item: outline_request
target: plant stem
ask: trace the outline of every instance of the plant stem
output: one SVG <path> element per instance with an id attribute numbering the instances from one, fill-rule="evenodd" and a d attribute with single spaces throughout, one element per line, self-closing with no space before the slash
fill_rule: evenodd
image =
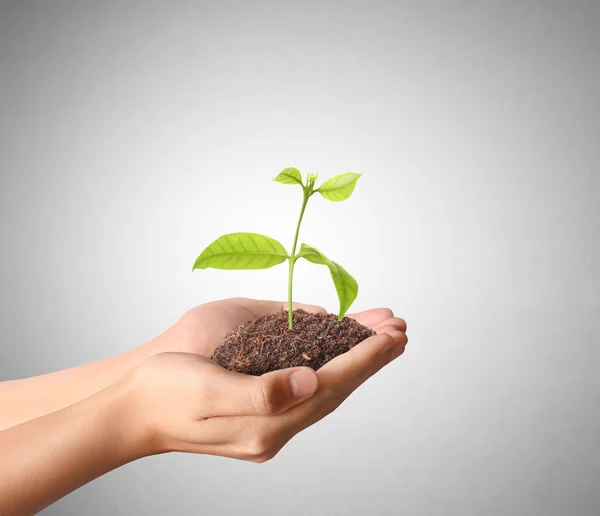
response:
<path id="1" fill-rule="evenodd" d="M 297 225 L 294 239 L 289 260 L 288 290 L 288 318 L 289 330 L 293 329 L 293 322 L 292 305 L 293 301 L 292 296 L 293 272 L 296 259 L 295 253 L 299 234 L 300 227 L 306 206 L 311 193 L 309 187 L 304 187 L 303 197 L 303 201 Z"/>

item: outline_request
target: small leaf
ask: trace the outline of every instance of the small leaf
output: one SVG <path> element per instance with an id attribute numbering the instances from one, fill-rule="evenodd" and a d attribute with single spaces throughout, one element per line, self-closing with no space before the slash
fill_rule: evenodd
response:
<path id="1" fill-rule="evenodd" d="M 320 193 L 325 198 L 331 201 L 337 202 L 338 201 L 342 201 L 350 197 L 355 187 L 357 180 L 363 175 L 349 172 L 331 178 L 323 183 L 316 191 Z"/>
<path id="2" fill-rule="evenodd" d="M 210 244 L 200 255 L 193 266 L 193 270 L 211 268 L 230 270 L 253 269 L 266 269 L 283 262 L 289 257 L 282 244 L 271 238 L 260 234 L 240 232 L 223 235 Z"/>
<path id="3" fill-rule="evenodd" d="M 355 279 L 340 265 L 326 257 L 325 255 L 315 248 L 303 243 L 297 257 L 302 257 L 313 263 L 328 266 L 333 281 L 336 289 L 340 304 L 338 317 L 340 321 L 356 298 L 358 293 L 358 285 Z"/>
<path id="4" fill-rule="evenodd" d="M 286 168 L 276 176 L 273 180 L 285 184 L 293 184 L 297 183 L 298 184 L 303 185 L 302 180 L 302 176 L 299 170 L 295 168 Z"/>

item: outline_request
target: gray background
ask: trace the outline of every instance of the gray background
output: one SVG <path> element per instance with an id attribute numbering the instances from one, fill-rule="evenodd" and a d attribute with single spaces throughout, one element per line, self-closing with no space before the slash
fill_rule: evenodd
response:
<path id="1" fill-rule="evenodd" d="M 600 283 L 599 264 L 600 4 L 596 2 L 61 2 L 0 2 L 0 375 L 4 379 L 33 375 L 117 354 L 158 334 L 190 307 L 213 299 L 239 295 L 278 299 L 285 298 L 286 268 L 252 272 L 190 271 L 193 261 L 204 246 L 221 233 L 245 230 L 266 233 L 289 245 L 300 202 L 299 190 L 269 181 L 285 165 L 329 176 L 349 170 L 364 173 L 351 200 L 336 205 L 315 197 L 309 207 L 300 239 L 323 249 L 355 275 L 362 286 L 354 310 L 388 305 L 409 321 L 410 344 L 407 354 L 365 385 L 329 418 L 296 437 L 274 460 L 261 466 L 215 457 L 175 455 L 147 458 L 96 480 L 45 511 L 46 515 L 169 514 L 361 515 L 398 513 L 416 515 L 597 514 L 600 509 L 599 405 Z M 336 309 L 335 293 L 325 269 L 303 264 L 296 269 L 296 299 Z"/>

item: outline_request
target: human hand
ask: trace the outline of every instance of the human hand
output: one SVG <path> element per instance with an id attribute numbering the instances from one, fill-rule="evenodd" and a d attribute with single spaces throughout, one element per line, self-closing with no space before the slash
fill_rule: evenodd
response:
<path id="1" fill-rule="evenodd" d="M 155 339 L 154 349 L 174 352 L 193 353 L 209 357 L 220 344 L 227 333 L 237 326 L 253 319 L 288 309 L 287 302 L 268 301 L 243 298 L 231 298 L 203 304 L 189 310 L 170 328 L 164 333 Z M 378 333 L 396 329 L 405 330 L 406 326 L 403 320 L 393 316 L 392 310 L 381 308 L 346 315 L 355 319 L 360 323 L 373 329 Z M 303 309 L 309 312 L 327 312 L 324 308 L 318 306 L 299 303 L 293 303 L 293 309 Z"/>
<path id="2" fill-rule="evenodd" d="M 219 455 L 258 462 L 262 462 L 272 457 L 296 434 L 333 411 L 363 382 L 403 352 L 406 344 L 406 324 L 386 309 L 377 309 L 355 315 L 358 320 L 380 332 L 328 363 L 316 372 L 306 367 L 284 369 L 256 377 L 228 371 L 205 357 L 197 354 L 177 352 L 161 353 L 147 360 L 118 382 L 126 393 L 134 418 L 135 442 L 139 442 L 139 456 L 174 451 L 180 451 Z M 269 303 L 246 300 L 234 300 L 240 303 Z M 207 346 L 205 353 L 213 352 Z"/>
<path id="3" fill-rule="evenodd" d="M 282 303 L 236 299 L 209 304 L 191 311 L 159 339 L 167 349 L 186 348 L 196 352 L 161 352 L 161 346 L 140 346 L 129 353 L 62 372 L 36 377 L 32 396 L 12 395 L 22 405 L 29 406 L 41 399 L 40 411 L 29 412 L 30 417 L 0 432 L 0 514 L 33 514 L 84 484 L 120 466 L 143 456 L 175 450 L 218 455 L 259 462 L 269 459 L 294 435 L 331 412 L 365 380 L 404 351 L 406 324 L 385 308 L 354 315 L 360 322 L 380 332 L 332 360 L 316 372 L 306 367 L 279 370 L 257 377 L 227 371 L 208 358 L 225 333 L 238 323 L 286 308 Z M 324 309 L 297 305 L 313 312 Z M 54 400 L 53 410 L 48 410 L 48 399 Z"/>

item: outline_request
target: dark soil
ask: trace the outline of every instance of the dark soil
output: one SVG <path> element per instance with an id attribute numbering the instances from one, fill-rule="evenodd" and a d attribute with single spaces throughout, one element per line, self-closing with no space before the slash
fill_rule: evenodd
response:
<path id="1" fill-rule="evenodd" d="M 288 311 L 283 311 L 250 321 L 235 328 L 225 336 L 222 344 L 216 349 L 211 358 L 226 369 L 252 375 L 259 375 L 272 371 L 289 367 L 306 366 L 316 370 L 332 359 L 348 350 L 376 332 L 346 316 L 339 322 L 335 314 L 312 314 L 300 309 L 293 312 L 293 330 L 288 329 Z"/>

